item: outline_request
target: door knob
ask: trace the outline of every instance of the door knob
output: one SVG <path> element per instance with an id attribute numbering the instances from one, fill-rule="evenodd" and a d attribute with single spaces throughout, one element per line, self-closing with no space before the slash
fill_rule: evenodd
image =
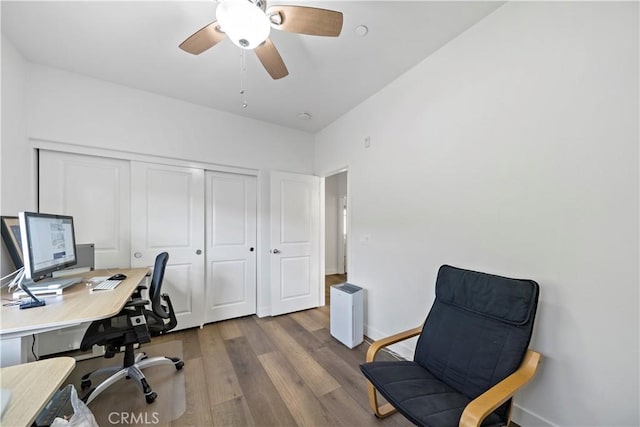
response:
<path id="1" fill-rule="evenodd" d="M 276 249 L 273 249 L 272 252 L 273 254 L 277 254 L 281 253 L 280 250 Z"/>
<path id="2" fill-rule="evenodd" d="M 196 249 L 196 254 L 199 255 L 203 254 L 202 253 L 202 250 L 198 249 L 197 251 Z"/>
<path id="3" fill-rule="evenodd" d="M 254 248 L 252 247 L 250 247 L 250 252 L 253 252 L 254 250 Z"/>
<path id="4" fill-rule="evenodd" d="M 140 258 L 142 257 L 142 253 L 140 252 L 135 252 L 134 255 L 135 258 Z"/>

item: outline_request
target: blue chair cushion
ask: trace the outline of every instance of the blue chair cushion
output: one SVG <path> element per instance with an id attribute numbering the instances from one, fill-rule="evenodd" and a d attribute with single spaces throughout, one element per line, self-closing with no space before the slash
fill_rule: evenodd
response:
<path id="1" fill-rule="evenodd" d="M 425 325 L 416 345 L 414 361 L 429 371 L 437 378 L 472 399 L 478 396 L 515 371 L 522 362 L 530 341 L 538 299 L 538 285 L 535 281 L 514 279 L 452 267 L 445 265 L 440 268 L 436 283 L 436 299 L 426 320 Z"/>
<path id="2" fill-rule="evenodd" d="M 401 413 L 418 425 L 433 426 L 457 426 L 465 405 L 517 370 L 525 355 L 531 338 L 539 294 L 538 284 L 531 280 L 513 279 L 444 265 L 439 269 L 436 285 L 436 297 L 417 342 L 413 361 L 393 362 L 374 362 L 361 365 L 361 370 L 381 394 Z M 507 401 L 487 418 L 487 425 L 505 423 L 508 418 L 511 401 Z"/>
<path id="3" fill-rule="evenodd" d="M 412 361 L 380 361 L 361 365 L 362 372 L 372 383 L 375 387 L 399 412 L 416 425 L 430 427 L 457 427 L 464 409 L 469 403 L 471 399 L 434 377 L 429 371 Z M 506 421 L 493 412 L 482 423 L 483 427 L 504 426 Z"/>

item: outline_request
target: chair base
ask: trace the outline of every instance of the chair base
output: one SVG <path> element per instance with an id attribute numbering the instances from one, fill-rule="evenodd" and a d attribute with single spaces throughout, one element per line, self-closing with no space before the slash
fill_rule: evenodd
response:
<path id="1" fill-rule="evenodd" d="M 157 395 L 150 387 L 142 370 L 146 368 L 159 365 L 170 364 L 174 366 L 177 370 L 181 370 L 185 364 L 180 358 L 174 357 L 159 357 L 147 358 L 146 353 L 140 353 L 135 356 L 134 363 L 130 366 L 114 366 L 98 369 L 85 375 L 82 377 L 81 388 L 84 390 L 91 387 L 91 377 L 106 375 L 110 375 L 95 388 L 91 390 L 83 399 L 87 405 L 91 402 L 109 387 L 124 378 L 130 378 L 136 381 L 145 396 L 147 403 L 151 403 L 156 400 Z"/>

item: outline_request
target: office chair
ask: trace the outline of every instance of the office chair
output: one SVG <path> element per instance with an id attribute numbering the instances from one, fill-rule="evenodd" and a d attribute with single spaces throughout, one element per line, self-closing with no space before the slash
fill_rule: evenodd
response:
<path id="1" fill-rule="evenodd" d="M 83 391 L 91 386 L 91 377 L 106 375 L 111 375 L 87 394 L 83 399 L 88 404 L 107 388 L 123 378 L 133 378 L 141 388 L 145 396 L 147 403 L 151 403 L 156 399 L 157 395 L 150 387 L 142 371 L 148 367 L 164 364 L 172 364 L 177 371 L 183 368 L 184 362 L 178 357 L 159 357 L 147 358 L 144 352 L 134 354 L 134 345 L 150 342 L 152 336 L 156 336 L 166 333 L 176 327 L 177 321 L 170 298 L 165 294 L 161 294 L 161 288 L 169 255 L 164 251 L 158 255 L 156 259 L 149 292 L 150 301 L 142 299 L 142 291 L 147 286 L 139 286 L 121 312 L 113 317 L 92 322 L 85 333 L 80 347 L 82 351 L 88 351 L 95 345 L 105 346 L 105 358 L 111 358 L 124 347 L 123 366 L 115 366 L 98 369 L 83 376 L 80 384 Z M 144 308 L 151 303 L 151 310 Z"/>
<path id="2" fill-rule="evenodd" d="M 473 426 L 504 426 L 510 423 L 512 395 L 534 377 L 541 355 L 528 349 L 538 303 L 539 287 L 535 281 L 512 279 L 443 265 L 439 270 L 436 283 L 436 298 L 424 325 L 374 342 L 368 350 L 365 363 L 360 366 L 368 382 L 369 403 L 375 415 L 381 419 L 398 411 L 415 425 L 436 427 Z M 419 335 L 413 361 L 375 361 L 376 354 L 384 347 Z M 378 406 L 377 391 L 387 400 L 387 404 Z"/>

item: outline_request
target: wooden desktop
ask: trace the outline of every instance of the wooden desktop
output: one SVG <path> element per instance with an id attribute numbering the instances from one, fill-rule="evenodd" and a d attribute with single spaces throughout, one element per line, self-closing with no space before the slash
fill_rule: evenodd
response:
<path id="1" fill-rule="evenodd" d="M 40 361 L 2 368 L 0 370 L 0 387 L 11 390 L 11 399 L 0 421 L 1 426 L 30 426 L 38 414 L 71 372 L 75 365 L 75 360 L 70 357 L 59 357 Z"/>
<path id="2" fill-rule="evenodd" d="M 18 305 L 5 305 L 11 297 L 5 288 L 2 294 L 3 305 L 0 309 L 0 337 L 2 348 L 0 356 L 1 366 L 8 366 L 26 362 L 28 351 L 23 338 L 30 335 L 72 326 L 85 322 L 111 317 L 121 310 L 137 286 L 141 284 L 148 273 L 149 268 L 139 268 L 135 269 L 101 271 L 91 271 L 82 275 L 84 280 L 100 276 L 110 276 L 115 273 L 123 273 L 128 277 L 115 289 L 110 291 L 90 292 L 91 287 L 82 282 L 67 288 L 61 296 L 45 297 L 46 306 L 25 310 L 20 310 Z"/>

